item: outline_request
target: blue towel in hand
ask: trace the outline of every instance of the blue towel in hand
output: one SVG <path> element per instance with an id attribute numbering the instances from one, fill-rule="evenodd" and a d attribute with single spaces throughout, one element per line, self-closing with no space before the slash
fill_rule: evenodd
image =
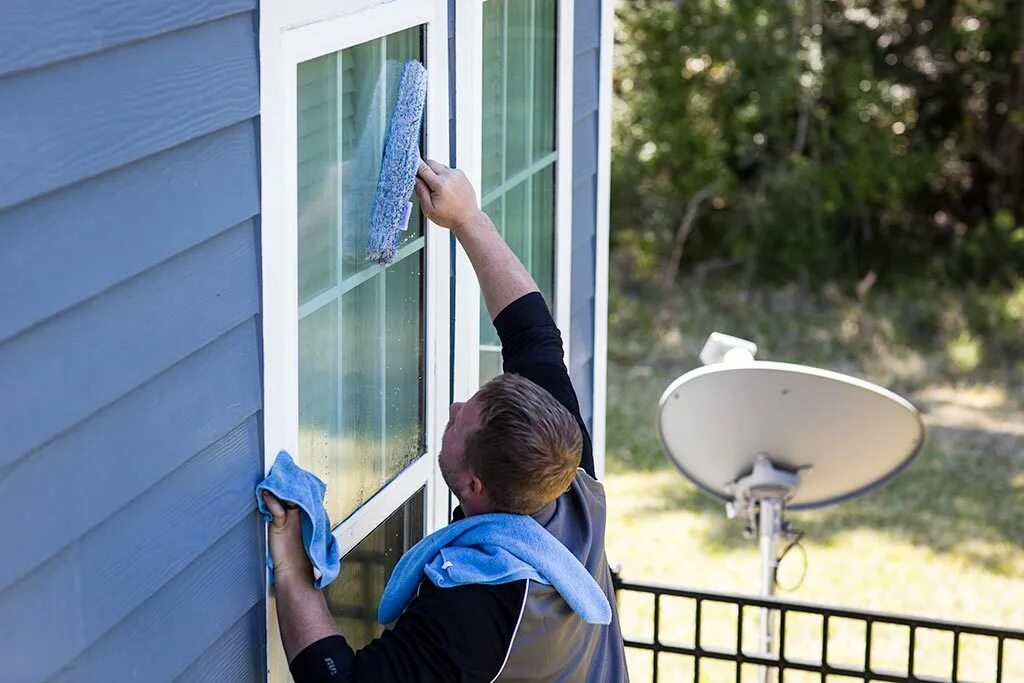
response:
<path id="1" fill-rule="evenodd" d="M 611 609 L 607 598 L 594 579 L 576 557 L 559 541 L 530 516 L 503 513 L 495 513 L 470 517 L 451 524 L 428 536 L 414 546 L 402 557 L 389 580 L 379 605 L 378 622 L 387 624 L 397 619 L 413 597 L 424 573 L 436 586 L 443 588 L 471 584 L 493 585 L 528 579 L 553 586 L 570 607 L 589 624 L 610 624 Z"/>
<path id="2" fill-rule="evenodd" d="M 325 484 L 313 474 L 297 466 L 287 452 L 280 451 L 267 477 L 255 489 L 259 509 L 268 523 L 272 521 L 272 516 L 262 499 L 262 491 L 267 490 L 282 501 L 296 505 L 301 510 L 303 543 L 316 573 L 315 588 L 321 589 L 331 583 L 337 576 L 340 570 L 340 550 L 332 533 L 329 519 L 324 507 Z M 274 581 L 272 560 L 269 551 L 266 560 L 270 573 L 270 583 Z"/>

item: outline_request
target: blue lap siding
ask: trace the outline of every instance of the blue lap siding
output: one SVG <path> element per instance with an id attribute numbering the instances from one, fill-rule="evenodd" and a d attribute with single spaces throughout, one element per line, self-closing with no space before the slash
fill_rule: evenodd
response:
<path id="1" fill-rule="evenodd" d="M 574 7 L 574 18 L 573 157 L 573 205 L 571 297 L 571 327 L 569 357 L 569 369 L 580 399 L 582 416 L 593 430 L 594 354 L 594 300 L 595 286 L 597 178 L 599 65 L 601 0 L 577 0 Z"/>
<path id="2" fill-rule="evenodd" d="M 5 681 L 189 680 L 250 681 L 264 679 L 263 528 L 254 511 L 253 487 L 262 474 L 259 314 L 258 44 L 255 0 L 10 0 L 0 23 L 0 420 L 0 518 L 12 520 L 0 569 L 0 625 L 0 677 Z"/>
<path id="3" fill-rule="evenodd" d="M 248 0 L 7 0 L 0 25 L 0 435 L 0 519 L 9 519 L 0 571 L 0 679 L 14 683 L 41 681 L 262 681 L 265 677 L 263 534 L 251 491 L 262 475 L 260 299 L 259 76 L 257 1 Z M 570 367 L 587 421 L 592 421 L 599 21 L 600 0 L 579 0 L 575 12 L 573 215 Z"/>

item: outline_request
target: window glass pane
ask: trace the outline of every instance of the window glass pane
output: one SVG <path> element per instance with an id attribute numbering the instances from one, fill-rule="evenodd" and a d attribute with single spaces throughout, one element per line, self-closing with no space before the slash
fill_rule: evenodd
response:
<path id="1" fill-rule="evenodd" d="M 519 258 L 527 269 L 536 277 L 532 270 L 531 245 L 531 235 L 532 229 L 530 209 L 530 192 L 532 185 L 528 179 L 511 188 L 505 196 L 505 239 L 510 248 Z"/>
<path id="2" fill-rule="evenodd" d="M 554 190 L 555 184 L 554 165 L 550 164 L 537 172 L 530 181 L 533 185 L 531 195 L 532 201 L 530 223 L 532 232 L 530 248 L 531 258 L 531 271 L 547 302 L 553 302 L 554 269 L 554 251 L 555 235 L 554 231 L 555 213 Z"/>
<path id="3" fill-rule="evenodd" d="M 345 437 L 340 458 L 331 463 L 331 481 L 338 484 L 327 488 L 327 510 L 333 522 L 340 522 L 383 485 L 383 458 L 382 367 L 384 359 L 381 348 L 382 335 L 380 286 L 383 275 L 379 274 L 342 295 L 341 354 L 341 394 L 340 417 L 341 430 Z"/>
<path id="4" fill-rule="evenodd" d="M 422 296 L 421 259 L 422 252 L 417 252 L 390 267 L 386 273 L 386 330 L 385 334 L 386 384 L 385 392 L 387 429 L 386 436 L 385 470 L 397 473 L 413 462 L 424 451 L 423 407 L 417 387 L 424 371 L 424 353 L 420 341 L 424 336 L 423 319 L 420 313 Z"/>
<path id="5" fill-rule="evenodd" d="M 483 5 L 483 60 L 482 107 L 482 192 L 485 196 L 500 186 L 503 178 L 504 158 L 505 76 L 504 51 L 505 32 L 504 28 L 505 0 L 491 0 Z"/>
<path id="6" fill-rule="evenodd" d="M 418 26 L 403 31 L 389 35 L 384 38 L 386 55 L 388 62 L 388 78 L 396 87 L 389 88 L 388 109 L 392 109 L 396 98 L 398 81 L 401 75 L 402 68 L 408 60 L 421 60 L 421 30 Z"/>
<path id="7" fill-rule="evenodd" d="M 323 480 L 328 482 L 332 463 L 336 462 L 338 450 L 340 446 L 337 413 L 338 400 L 337 341 L 338 326 L 337 301 L 324 306 L 299 321 L 299 450 L 308 469 Z"/>
<path id="8" fill-rule="evenodd" d="M 297 67 L 298 126 L 299 326 L 299 462 L 317 473 L 328 484 L 326 508 L 337 525 L 424 452 L 424 315 L 422 269 L 424 242 L 420 212 L 414 212 L 396 263 L 385 269 L 365 260 L 368 223 L 383 150 L 383 139 L 405 61 L 422 56 L 422 28 L 417 27 L 303 63 Z"/>
<path id="9" fill-rule="evenodd" d="M 480 364 L 479 377 L 481 385 L 485 383 L 503 372 L 503 364 L 501 350 L 493 350 L 486 348 L 482 348 L 480 352 Z"/>
<path id="10" fill-rule="evenodd" d="M 399 559 L 411 547 L 424 537 L 424 491 L 421 489 L 354 548 L 343 557 L 341 575 L 324 592 L 328 607 L 340 630 L 353 648 L 360 649 L 384 631 L 377 623 L 377 607 L 385 586 Z"/>
<path id="11" fill-rule="evenodd" d="M 342 51 L 339 59 L 341 67 L 341 87 L 342 205 L 342 277 L 344 278 L 372 265 L 365 257 L 370 212 L 376 188 L 386 123 L 384 93 L 385 86 L 383 45 L 381 40 L 374 40 Z"/>
<path id="12" fill-rule="evenodd" d="M 305 267 L 300 271 L 298 287 L 300 303 L 331 287 L 335 281 L 337 218 L 337 158 L 335 146 L 337 117 L 336 104 L 336 59 L 333 54 L 304 63 L 298 69 L 298 131 L 297 149 L 298 201 L 301 208 L 298 214 L 298 242 L 299 258 Z"/>
<path id="13" fill-rule="evenodd" d="M 483 195 L 484 209 L 495 223 L 499 231 L 533 276 L 549 304 L 554 300 L 554 266 L 555 146 L 557 7 L 555 0 L 487 0 L 484 4 L 484 49 L 482 95 Z M 497 347 L 498 343 L 487 312 L 481 312 L 481 345 Z M 496 349 L 481 354 L 481 380 L 500 365 Z"/>
<path id="14" fill-rule="evenodd" d="M 533 160 L 537 161 L 555 150 L 556 56 L 557 37 L 556 32 L 556 19 L 557 15 L 556 0 L 535 0 L 534 17 L 534 56 L 533 115 Z"/>
<path id="15" fill-rule="evenodd" d="M 501 0 L 507 3 L 506 46 L 505 58 L 506 82 L 506 129 L 505 138 L 506 160 L 505 181 L 526 169 L 529 159 L 529 153 L 532 146 L 529 139 L 531 110 L 534 104 L 531 94 L 533 83 L 530 68 L 534 47 L 532 40 L 534 31 L 531 22 L 532 0 Z"/>

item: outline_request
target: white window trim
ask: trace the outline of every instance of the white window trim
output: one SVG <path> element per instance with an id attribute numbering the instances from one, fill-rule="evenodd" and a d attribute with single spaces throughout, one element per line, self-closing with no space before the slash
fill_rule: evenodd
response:
<path id="1" fill-rule="evenodd" d="M 574 73 L 575 59 L 574 36 L 574 14 L 575 0 L 558 0 L 557 37 L 557 59 L 556 146 L 559 156 L 556 179 L 555 270 L 554 316 L 562 335 L 567 367 L 570 361 L 571 341 L 571 266 L 572 262 L 573 150 L 574 116 Z"/>
<path id="2" fill-rule="evenodd" d="M 570 351 L 573 180 L 572 176 L 574 36 L 574 0 L 558 0 L 557 36 L 556 141 L 557 153 L 555 191 L 554 301 L 548 303 L 553 307 L 555 320 L 562 333 L 567 365 Z M 488 0 L 459 0 L 455 19 L 456 147 L 457 164 L 467 175 L 479 192 L 482 180 L 481 136 L 482 122 L 483 2 Z M 456 400 L 465 400 L 479 388 L 480 314 L 480 287 L 468 258 L 461 247 L 457 247 L 455 264 L 457 288 L 455 300 L 456 316 L 455 356 L 458 360 L 455 367 L 454 388 Z"/>
<path id="3" fill-rule="evenodd" d="M 613 0 L 601 0 L 599 56 L 598 126 L 595 291 L 594 311 L 593 410 L 593 445 L 596 475 L 603 479 L 606 461 L 607 359 L 610 220 L 612 90 L 612 75 L 615 21 Z"/>
<path id="4" fill-rule="evenodd" d="M 262 220 L 261 228 L 263 317 L 264 469 L 268 471 L 280 449 L 298 453 L 298 370 L 297 127 L 296 66 L 301 62 L 418 25 L 426 25 L 425 53 L 429 81 L 426 114 L 426 155 L 444 159 L 449 151 L 447 0 L 397 0 L 360 9 L 339 10 L 337 1 L 324 0 L 262 1 L 260 9 Z M 448 418 L 450 363 L 450 259 L 449 232 L 425 221 L 424 301 L 425 305 L 425 436 L 426 452 L 334 530 L 343 554 L 352 548 L 419 490 L 425 487 L 425 519 L 428 532 L 447 523 L 447 491 L 436 463 L 441 437 Z M 278 630 L 273 596 L 267 593 L 268 681 L 290 681 Z"/>
<path id="5" fill-rule="evenodd" d="M 454 68 L 456 121 L 456 140 L 455 163 L 467 176 L 477 192 L 477 202 L 481 200 L 482 154 L 480 141 L 482 96 L 482 0 L 461 1 L 455 18 L 455 61 Z M 454 342 L 455 367 L 453 392 L 455 400 L 465 400 L 479 388 L 480 304 L 481 291 L 470 261 L 464 249 L 456 241 L 455 256 L 455 275 L 456 279 L 455 310 L 456 332 Z"/>

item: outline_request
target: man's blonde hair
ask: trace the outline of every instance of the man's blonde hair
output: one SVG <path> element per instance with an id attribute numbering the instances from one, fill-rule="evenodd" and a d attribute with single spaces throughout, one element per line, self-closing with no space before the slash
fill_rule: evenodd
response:
<path id="1" fill-rule="evenodd" d="M 576 418 L 547 391 L 531 381 L 518 375 L 505 373 L 487 382 L 477 394 L 481 407 L 481 423 L 468 439 L 466 446 L 466 462 L 485 486 L 492 502 L 500 511 L 533 515 L 568 489 L 580 464 L 582 453 L 582 434 Z"/>

